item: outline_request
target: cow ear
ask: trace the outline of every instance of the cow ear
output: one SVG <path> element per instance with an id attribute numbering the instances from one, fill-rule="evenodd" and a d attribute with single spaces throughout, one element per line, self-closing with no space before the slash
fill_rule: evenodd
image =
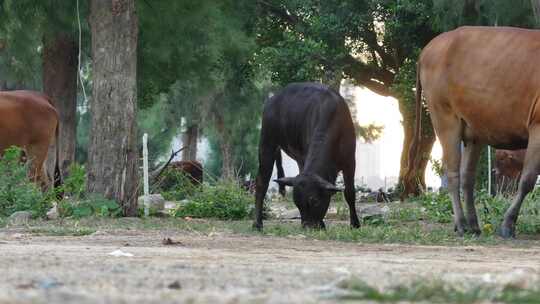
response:
<path id="1" fill-rule="evenodd" d="M 342 192 L 343 190 L 342 188 L 338 187 L 331 183 L 327 181 L 321 177 L 317 175 L 316 177 L 319 187 L 320 187 L 325 190 L 332 192 Z"/>
<path id="2" fill-rule="evenodd" d="M 284 178 L 275 179 L 274 181 L 280 185 L 285 186 L 294 186 L 296 177 L 282 177 Z"/>

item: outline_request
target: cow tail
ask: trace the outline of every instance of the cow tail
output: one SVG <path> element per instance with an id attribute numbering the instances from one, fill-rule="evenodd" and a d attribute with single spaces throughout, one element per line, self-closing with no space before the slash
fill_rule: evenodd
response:
<path id="1" fill-rule="evenodd" d="M 416 90 L 415 107 L 416 113 L 415 130 L 413 139 L 409 150 L 408 165 L 407 176 L 408 174 L 408 182 L 413 182 L 416 177 L 411 175 L 414 167 L 416 157 L 418 153 L 419 142 L 421 135 L 421 125 L 422 93 L 422 86 L 420 78 L 421 65 L 419 61 L 417 65 L 416 76 Z"/>
<path id="2" fill-rule="evenodd" d="M 278 178 L 282 178 L 286 175 L 284 175 L 284 171 L 282 163 L 282 159 L 281 150 L 280 148 L 277 148 L 275 152 L 275 160 L 277 171 L 277 176 Z M 284 198 L 286 194 L 286 189 L 285 185 L 281 185 L 280 183 L 279 188 L 279 192 Z"/>
<path id="3" fill-rule="evenodd" d="M 55 131 L 55 157 L 54 178 L 54 188 L 58 188 L 62 186 L 63 182 L 63 179 L 62 174 L 60 170 L 60 151 L 59 136 L 59 132 L 60 122 L 58 121 Z M 60 199 L 63 197 L 63 191 L 59 191 L 57 194 L 57 198 Z"/>

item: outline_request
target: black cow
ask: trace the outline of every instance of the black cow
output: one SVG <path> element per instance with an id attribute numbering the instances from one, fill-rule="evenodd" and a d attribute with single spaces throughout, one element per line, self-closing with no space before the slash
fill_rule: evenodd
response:
<path id="1" fill-rule="evenodd" d="M 276 181 L 282 190 L 285 185 L 293 187 L 293 199 L 300 212 L 303 227 L 318 228 L 325 228 L 323 220 L 328 209 L 331 196 L 341 190 L 334 185 L 338 172 L 343 171 L 345 187 L 345 197 L 349 206 L 351 227 L 360 227 L 355 208 L 355 190 L 354 185 L 356 137 L 353 122 L 347 105 L 342 97 L 336 92 L 324 85 L 316 83 L 297 83 L 288 86 L 266 102 L 263 113 L 259 152 L 259 171 L 256 181 L 256 207 L 254 229 L 262 229 L 263 203 L 275 161 L 278 166 L 278 177 Z M 284 177 L 281 165 L 281 149 L 297 161 L 300 173 L 297 177 Z"/>

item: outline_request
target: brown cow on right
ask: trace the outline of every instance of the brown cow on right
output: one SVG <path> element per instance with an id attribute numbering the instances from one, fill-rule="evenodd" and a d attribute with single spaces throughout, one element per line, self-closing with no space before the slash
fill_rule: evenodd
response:
<path id="1" fill-rule="evenodd" d="M 540 172 L 540 105 L 536 105 L 540 98 L 540 31 L 506 27 L 463 27 L 440 35 L 431 41 L 423 50 L 418 63 L 416 108 L 417 118 L 416 136 L 410 151 L 411 157 L 415 155 L 420 127 L 421 94 L 423 89 L 435 131 L 441 143 L 448 177 L 448 189 L 452 200 L 455 228 L 459 235 L 469 232 L 481 234 L 474 204 L 473 190 L 476 164 L 483 146 L 490 145 L 499 149 L 520 149 L 527 148 L 523 170 L 520 180 L 517 194 L 511 206 L 506 212 L 499 234 L 506 238 L 515 236 L 515 227 L 521 205 L 525 196 L 531 191 Z M 464 195 L 466 212 L 463 211 L 460 200 L 460 180 Z M 461 142 L 464 143 L 463 162 L 461 156 Z M 460 172 L 461 160 L 463 165 Z"/>

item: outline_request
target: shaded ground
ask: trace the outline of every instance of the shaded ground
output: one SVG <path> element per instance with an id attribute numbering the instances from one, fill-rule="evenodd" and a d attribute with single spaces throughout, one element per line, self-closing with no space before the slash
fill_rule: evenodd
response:
<path id="1" fill-rule="evenodd" d="M 110 227 L 94 232 L 90 230 L 76 230 L 78 223 L 72 224 L 69 232 L 47 228 L 5 228 L 0 230 L 0 303 L 319 303 L 334 303 L 344 291 L 338 288 L 339 282 L 353 277 L 380 288 L 417 281 L 443 280 L 461 286 L 480 284 L 512 285 L 524 288 L 538 286 L 540 271 L 540 245 L 535 241 L 528 241 L 525 248 L 515 248 L 515 242 L 507 242 L 494 246 L 450 246 L 380 245 L 316 240 L 297 234 L 286 237 L 275 237 L 252 234 L 236 234 L 224 229 L 201 231 L 168 227 L 147 229 L 138 228 L 122 229 Z M 134 257 L 116 257 L 108 254 L 118 249 L 126 253 L 131 253 Z M 165 245 L 161 242 L 166 237 L 179 244 Z M 87 234 L 80 236 L 52 236 L 49 234 Z"/>

